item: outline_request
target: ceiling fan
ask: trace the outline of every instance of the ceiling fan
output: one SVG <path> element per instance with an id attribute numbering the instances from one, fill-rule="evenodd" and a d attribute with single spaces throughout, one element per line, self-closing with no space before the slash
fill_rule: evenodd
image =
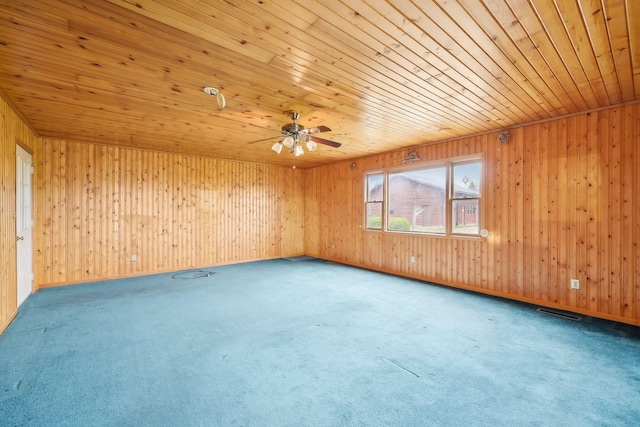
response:
<path id="1" fill-rule="evenodd" d="M 310 152 L 315 151 L 318 143 L 330 146 L 336 148 L 340 147 L 341 143 L 317 137 L 312 135 L 319 133 L 332 131 L 328 126 L 320 126 L 309 128 L 297 123 L 300 114 L 296 112 L 290 112 L 289 115 L 293 122 L 282 126 L 281 133 L 284 138 L 273 145 L 272 150 L 279 154 L 285 146 L 290 153 L 297 157 L 304 154 L 303 144 Z"/>

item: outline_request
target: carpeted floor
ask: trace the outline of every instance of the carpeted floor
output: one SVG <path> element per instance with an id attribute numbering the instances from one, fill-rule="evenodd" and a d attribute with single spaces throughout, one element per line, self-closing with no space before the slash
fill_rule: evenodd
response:
<path id="1" fill-rule="evenodd" d="M 76 425 L 81 426 L 583 426 L 635 426 L 640 424 L 640 328 L 589 318 L 577 322 L 535 312 L 537 307 L 455 290 L 313 259 L 295 262 L 282 259 L 206 269 L 216 274 L 167 274 L 42 290 L 29 298 L 0 340 L 0 426 Z"/>

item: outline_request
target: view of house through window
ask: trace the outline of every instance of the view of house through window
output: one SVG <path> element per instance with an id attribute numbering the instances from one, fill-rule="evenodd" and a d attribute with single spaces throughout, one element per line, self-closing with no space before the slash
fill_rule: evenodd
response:
<path id="1" fill-rule="evenodd" d="M 390 206 L 393 206 L 393 212 L 389 211 L 388 231 L 410 231 L 436 233 L 445 233 L 446 203 L 446 167 L 437 167 L 392 173 L 388 173 L 389 185 L 388 199 Z"/>
<path id="2" fill-rule="evenodd" d="M 477 161 L 461 163 L 452 165 L 452 208 L 451 212 L 452 218 L 452 233 L 462 234 L 479 235 L 479 205 L 480 195 L 479 191 L 480 179 L 480 163 Z"/>
<path id="3" fill-rule="evenodd" d="M 424 233 L 447 235 L 450 234 L 479 235 L 481 172 L 481 159 L 474 159 L 462 161 L 444 161 L 440 163 L 408 169 L 368 174 L 366 178 L 366 202 L 367 228 L 390 231 Z M 384 186 L 385 182 L 387 186 L 386 192 Z"/>
<path id="4" fill-rule="evenodd" d="M 371 173 L 366 176 L 366 211 L 366 227 L 369 229 L 382 229 L 383 196 L 384 196 L 384 173 Z"/>

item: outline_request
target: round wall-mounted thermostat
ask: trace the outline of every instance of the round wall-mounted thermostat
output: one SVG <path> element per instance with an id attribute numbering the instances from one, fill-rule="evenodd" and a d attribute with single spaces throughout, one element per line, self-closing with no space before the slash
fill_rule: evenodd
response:
<path id="1" fill-rule="evenodd" d="M 484 238 L 488 237 L 489 235 L 489 231 L 487 229 L 484 229 L 480 230 L 480 236 Z"/>

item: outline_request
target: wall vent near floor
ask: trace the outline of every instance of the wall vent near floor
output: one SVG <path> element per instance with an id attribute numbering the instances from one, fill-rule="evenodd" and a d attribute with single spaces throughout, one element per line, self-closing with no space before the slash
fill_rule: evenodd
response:
<path id="1" fill-rule="evenodd" d="M 566 319 L 576 321 L 581 321 L 581 316 L 579 316 L 573 313 L 556 310 L 551 308 L 540 307 L 535 311 L 545 314 L 563 318 Z"/>

